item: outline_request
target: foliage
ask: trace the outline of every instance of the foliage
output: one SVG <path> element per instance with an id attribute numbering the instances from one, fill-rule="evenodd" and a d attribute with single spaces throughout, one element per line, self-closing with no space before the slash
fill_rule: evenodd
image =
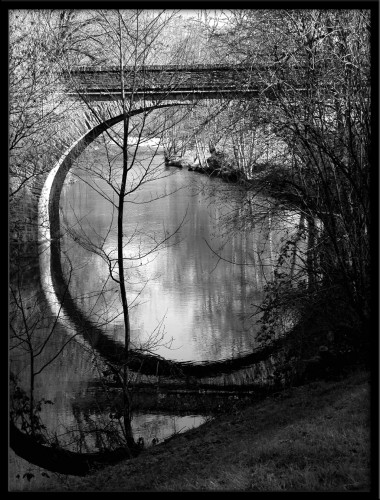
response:
<path id="1" fill-rule="evenodd" d="M 62 97 L 57 97 L 60 86 L 59 79 L 58 67 L 51 55 L 53 41 L 43 22 L 43 11 L 20 11 L 16 10 L 10 12 L 9 94 L 10 109 L 9 114 L 9 142 L 10 194 L 11 198 L 16 195 L 23 186 L 33 181 L 35 177 L 45 171 L 51 160 L 51 154 L 57 151 L 56 140 L 57 127 L 62 118 L 57 112 L 62 102 Z"/>
<path id="2" fill-rule="evenodd" d="M 43 444 L 47 442 L 45 431 L 46 431 L 46 427 L 42 422 L 40 415 L 42 409 L 42 405 L 50 405 L 54 404 L 53 402 L 44 398 L 36 402 L 33 402 L 22 388 L 18 385 L 16 377 L 11 372 L 10 383 L 10 417 L 11 421 L 27 434 L 32 435 L 38 443 Z"/>
<path id="3" fill-rule="evenodd" d="M 256 68 L 257 84 L 264 90 L 256 100 L 241 101 L 235 108 L 236 118 L 230 126 L 236 135 L 241 133 L 243 124 L 246 138 L 269 126 L 278 144 L 285 147 L 268 162 L 278 166 L 276 175 L 266 168 L 258 175 L 254 172 L 250 190 L 258 193 L 262 191 L 272 196 L 274 210 L 299 210 L 306 221 L 306 249 L 301 257 L 303 280 L 275 271 L 274 281 L 267 288 L 267 297 L 262 307 L 266 311 L 263 318 L 267 328 L 263 330 L 262 337 L 280 334 L 276 325 L 281 315 L 292 315 L 294 307 L 300 320 L 314 314 L 316 322 L 328 319 L 326 328 L 335 330 L 337 337 L 348 326 L 353 344 L 361 336 L 364 344 L 368 338 L 371 296 L 370 227 L 370 170 L 371 160 L 370 37 L 371 33 L 370 12 L 365 10 L 264 10 L 235 10 L 227 12 L 228 22 L 224 31 L 217 36 L 220 54 L 233 54 L 233 58 L 250 68 Z M 289 249 L 284 245 L 278 261 L 289 259 Z M 243 165 L 249 165 L 253 150 L 247 150 Z"/>

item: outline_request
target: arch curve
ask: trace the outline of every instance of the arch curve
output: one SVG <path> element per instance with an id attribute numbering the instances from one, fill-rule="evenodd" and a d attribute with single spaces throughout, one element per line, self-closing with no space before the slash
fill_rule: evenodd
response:
<path id="1" fill-rule="evenodd" d="M 106 120 L 84 134 L 67 149 L 50 172 L 44 184 L 38 206 L 38 223 L 40 254 L 40 277 L 43 291 L 54 316 L 58 317 L 69 326 L 71 330 L 77 332 L 76 339 L 97 351 L 105 360 L 117 364 L 121 362 L 124 354 L 124 345 L 108 337 L 98 326 L 93 324 L 83 313 L 72 298 L 65 280 L 61 260 L 59 202 L 64 180 L 74 161 L 99 135 L 122 120 L 124 115 L 122 114 Z M 129 366 L 131 370 L 138 370 L 142 373 L 148 375 L 168 376 L 177 379 L 213 377 L 223 374 L 229 374 L 258 363 L 277 351 L 283 348 L 283 342 L 280 338 L 270 346 L 261 347 L 251 353 L 241 357 L 217 361 L 193 363 L 167 360 L 159 356 L 131 351 Z M 136 109 L 131 114 L 131 116 L 150 110 L 177 105 L 179 104 L 175 103 Z"/>
<path id="2" fill-rule="evenodd" d="M 118 363 L 122 361 L 124 346 L 118 342 L 111 339 L 97 326 L 92 323 L 83 313 L 77 305 L 71 295 L 64 277 L 61 261 L 61 237 L 59 208 L 60 196 L 66 176 L 74 162 L 87 147 L 101 134 L 124 119 L 124 115 L 120 114 L 104 121 L 82 135 L 64 152 L 47 177 L 43 186 L 38 205 L 38 231 L 40 278 L 45 297 L 54 316 L 57 317 L 73 331 L 77 331 L 76 340 L 96 350 L 102 357 L 111 362 Z M 138 354 L 133 352 L 131 369 L 141 369 L 142 360 L 144 363 L 143 373 L 150 374 L 172 375 L 181 376 L 182 372 L 177 363 L 168 361 L 158 356 Z M 133 110 L 129 115 L 133 116 L 155 109 L 181 105 L 181 103 L 167 103 Z"/>

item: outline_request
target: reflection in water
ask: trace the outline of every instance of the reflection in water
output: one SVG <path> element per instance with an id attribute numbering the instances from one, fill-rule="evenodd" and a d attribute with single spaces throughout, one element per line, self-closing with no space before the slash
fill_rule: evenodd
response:
<path id="1" fill-rule="evenodd" d="M 199 426 L 206 421 L 206 417 L 199 415 L 192 415 L 180 416 L 160 414 L 136 414 L 132 420 L 132 428 L 137 441 L 140 436 L 144 439 L 145 447 L 150 446 L 156 442 L 160 442 L 171 436 Z"/>
<path id="2" fill-rule="evenodd" d="M 143 185 L 126 199 L 124 232 L 126 244 L 124 251 L 127 264 L 128 298 L 131 308 L 130 318 L 133 342 L 138 345 L 148 341 L 153 332 L 166 333 L 155 352 L 169 359 L 195 361 L 222 359 L 248 352 L 254 345 L 257 328 L 250 318 L 254 309 L 253 305 L 261 302 L 264 283 L 272 277 L 274 257 L 284 229 L 277 231 L 269 217 L 263 218 L 263 223 L 233 232 L 223 223 L 230 213 L 239 218 L 238 207 L 244 194 L 235 186 L 228 186 L 218 179 L 210 179 L 190 172 L 160 167 L 163 158 L 158 154 L 153 160 L 157 179 Z M 71 293 L 92 321 L 103 324 L 109 335 L 123 342 L 123 329 L 117 284 L 109 278 L 109 268 L 101 256 L 91 253 L 72 239 L 84 238 L 102 246 L 102 251 L 112 258 L 116 256 L 116 217 L 108 198 L 112 199 L 112 189 L 103 181 L 96 179 L 88 169 L 94 162 L 99 171 L 99 162 L 105 161 L 100 148 L 82 155 L 79 166 L 73 171 L 82 179 L 65 187 L 60 201 L 65 222 L 72 233 L 64 238 L 64 248 L 74 267 L 74 277 L 70 286 Z M 149 249 L 180 228 L 162 249 L 149 254 Z M 161 344 L 172 340 L 170 349 Z M 135 180 L 139 172 L 132 170 Z M 214 189 L 211 196 L 209 186 Z"/>
<path id="3" fill-rule="evenodd" d="M 163 158 L 159 155 L 152 160 L 164 178 L 152 180 L 127 199 L 125 222 L 125 256 L 127 260 L 128 299 L 131 306 L 131 324 L 134 343 L 144 342 L 158 328 L 165 336 L 156 352 L 167 358 L 192 361 L 215 360 L 241 355 L 254 346 L 257 327 L 250 316 L 262 299 L 263 287 L 271 277 L 281 238 L 292 232 L 299 219 L 294 213 L 284 213 L 281 218 L 269 218 L 264 199 L 260 223 L 255 212 L 251 219 L 241 216 L 249 194 L 219 180 L 176 169 L 166 169 L 161 165 Z M 66 183 L 61 197 L 62 217 L 70 230 L 64 237 L 62 248 L 74 267 L 69 289 L 80 308 L 95 322 L 102 325 L 109 335 L 122 341 L 123 333 L 118 288 L 109 275 L 105 260 L 99 255 L 90 251 L 91 244 L 102 245 L 102 251 L 112 258 L 116 249 L 115 216 L 111 204 L 92 188 L 101 189 L 112 199 L 112 191 L 107 184 L 79 167 L 90 166 L 95 161 L 98 169 L 104 159 L 104 151 L 97 146 L 97 151 L 90 150 L 83 155 L 75 172 L 82 180 Z M 34 372 L 47 365 L 35 379 L 35 399 L 47 398 L 55 404 L 42 407 L 41 416 L 49 434 L 58 433 L 61 442 L 70 446 L 70 429 L 81 427 L 85 432 L 91 422 L 107 419 L 104 408 L 85 414 L 75 406 L 75 400 L 86 394 L 93 380 L 101 380 L 103 370 L 102 361 L 86 348 L 84 343 L 70 342 L 58 357 L 48 364 L 73 332 L 68 329 L 70 324 L 57 322 L 47 311 L 37 273 L 21 283 L 20 294 L 34 306 L 28 312 L 27 322 L 35 325 L 34 316 L 44 318 L 33 330 L 32 340 L 35 347 L 42 344 L 54 329 L 49 341 L 35 360 Z M 155 438 L 160 440 L 187 427 L 199 425 L 205 420 L 202 416 L 185 416 L 136 414 L 131 423 L 137 440 L 141 435 L 147 445 Z M 11 370 L 18 378 L 22 387 L 27 391 L 30 378 L 30 355 L 21 348 L 15 348 L 11 353 Z M 149 249 L 181 227 L 160 251 L 149 254 Z M 19 470 L 26 471 L 29 467 L 20 459 L 15 459 L 18 469 L 13 469 L 13 480 Z M 75 238 L 84 236 L 87 244 L 79 245 Z M 163 346 L 172 336 L 171 350 Z M 85 446 L 99 445 L 95 441 Z"/>
<path id="4" fill-rule="evenodd" d="M 54 399 L 58 412 L 54 415 L 56 419 L 54 423 L 50 421 L 52 417 L 52 412 L 46 414 L 44 420 L 53 428 L 62 446 L 72 451 L 89 452 L 101 449 L 112 449 L 123 445 L 123 419 L 118 420 L 114 418 L 115 412 L 107 399 L 112 399 L 112 394 L 104 395 L 104 388 L 100 390 L 78 388 L 78 392 L 65 393 L 59 390 Z M 148 447 L 169 437 L 176 433 L 182 432 L 200 425 L 206 421 L 207 417 L 200 415 L 185 415 L 169 414 L 162 411 L 158 413 L 141 411 L 136 411 L 132 413 L 131 425 L 133 436 L 137 443 L 141 437 L 144 443 L 144 447 Z M 94 402 L 90 405 L 81 405 L 80 401 L 93 397 L 95 392 Z M 96 401 L 96 394 L 99 394 L 99 401 Z"/>

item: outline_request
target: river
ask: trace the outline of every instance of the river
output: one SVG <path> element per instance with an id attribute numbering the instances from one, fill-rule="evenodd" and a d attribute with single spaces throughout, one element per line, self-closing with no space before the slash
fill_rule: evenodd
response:
<path id="1" fill-rule="evenodd" d="M 243 355 L 255 347 L 258 328 L 257 317 L 251 317 L 263 297 L 264 284 L 272 277 L 274 263 L 284 234 L 293 230 L 297 218 L 292 214 L 279 222 L 268 213 L 265 199 L 255 199 L 253 218 L 242 223 L 242 210 L 253 209 L 248 194 L 238 186 L 192 172 L 164 165 L 162 152 L 144 148 L 137 152 L 135 163 L 128 174 L 128 187 L 133 192 L 126 197 L 124 221 L 124 256 L 126 265 L 127 295 L 130 310 L 131 340 L 134 347 L 145 349 L 168 359 L 194 362 L 226 359 Z M 122 343 L 125 338 L 117 283 L 111 277 L 118 279 L 116 260 L 116 210 L 112 208 L 117 199 L 113 186 L 119 185 L 121 159 L 118 151 L 98 140 L 83 153 L 67 177 L 61 196 L 62 263 L 67 272 L 70 293 L 84 314 L 103 329 L 108 336 Z M 30 321 L 35 317 L 45 317 L 32 332 L 34 345 L 41 345 L 54 327 L 54 334 L 34 361 L 35 372 L 47 365 L 35 379 L 35 397 L 51 400 L 53 404 L 42 405 L 41 417 L 51 437 L 56 432 L 61 442 L 70 447 L 73 430 L 80 434 L 95 426 L 99 418 L 106 419 L 112 405 L 99 406 L 103 388 L 100 383 L 104 366 L 79 342 L 71 341 L 55 360 L 55 355 L 72 333 L 48 314 L 48 307 L 35 269 L 21 286 L 24 301 L 33 304 Z M 178 415 L 161 413 L 157 414 L 136 413 L 131 424 L 136 438 L 142 436 L 148 444 L 155 438 L 161 440 L 173 433 L 202 423 L 207 416 L 194 414 Z M 11 370 L 18 376 L 19 384 L 28 390 L 30 359 L 29 353 L 15 347 L 11 357 Z M 12 488 L 27 489 L 31 487 L 27 479 L 15 478 L 17 470 L 26 471 L 29 466 L 13 456 L 10 474 Z M 82 441 L 86 451 L 100 444 L 91 439 Z M 138 187 L 142 176 L 146 180 Z"/>
<path id="2" fill-rule="evenodd" d="M 202 175 L 173 167 L 165 168 L 162 154 L 157 154 L 152 160 L 146 150 L 137 155 L 138 164 L 131 170 L 129 188 L 133 190 L 150 163 L 151 177 L 126 199 L 124 221 L 124 251 L 127 285 L 127 296 L 130 307 L 131 339 L 133 344 L 142 347 L 151 343 L 153 334 L 157 343 L 153 350 L 164 358 L 185 361 L 200 361 L 226 359 L 248 352 L 254 347 L 257 328 L 251 317 L 255 304 L 260 303 L 264 284 L 270 278 L 271 266 L 282 233 L 271 230 L 271 248 L 264 227 L 268 225 L 267 218 L 254 228 L 238 229 L 231 218 L 240 218 L 242 199 L 247 196 L 241 188 Z M 115 266 L 117 238 L 116 229 L 117 215 L 109 200 L 118 201 L 110 185 L 104 180 L 108 175 L 107 169 L 98 166 L 107 164 L 104 151 L 100 148 L 86 151 L 81 157 L 78 166 L 72 171 L 75 182 L 67 183 L 62 192 L 61 205 L 64 221 L 70 232 L 64 238 L 63 250 L 70 260 L 73 270 L 69 291 L 87 315 L 102 325 L 112 338 L 124 341 L 124 329 L 117 283 L 110 279 L 109 266 L 99 253 L 99 249 L 112 260 L 110 266 Z M 114 176 L 121 162 L 119 157 L 111 163 Z M 89 252 L 89 239 L 96 246 Z M 93 168 L 104 178 L 94 177 Z M 116 279 L 118 275 L 116 266 L 112 273 Z M 169 237 L 164 245 L 158 244 Z"/>

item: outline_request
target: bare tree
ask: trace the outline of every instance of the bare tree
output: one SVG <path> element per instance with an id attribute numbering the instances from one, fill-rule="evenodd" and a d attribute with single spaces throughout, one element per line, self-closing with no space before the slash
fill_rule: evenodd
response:
<path id="1" fill-rule="evenodd" d="M 242 100 L 235 107 L 234 119 L 228 123 L 236 165 L 247 167 L 253 182 L 246 185 L 251 192 L 271 195 L 274 208 L 297 210 L 302 216 L 293 240 L 285 241 L 274 282 L 269 286 L 267 299 L 262 306 L 267 313 L 264 319 L 269 327 L 263 338 L 274 335 L 277 317 L 297 307 L 301 318 L 318 317 L 323 331 L 334 330 L 337 346 L 348 344 L 359 345 L 366 342 L 370 313 L 370 299 L 369 198 L 369 178 L 371 149 L 370 48 L 371 25 L 370 12 L 365 10 L 235 10 L 223 12 L 227 20 L 219 31 L 209 33 L 222 60 L 228 62 L 231 58 L 247 67 L 247 71 L 241 83 L 254 82 L 259 92 L 255 100 Z M 258 157 L 258 148 L 253 138 L 263 134 L 273 139 L 267 159 Z M 294 281 L 294 273 L 284 273 L 281 268 L 286 260 L 291 270 L 297 252 L 299 271 Z M 251 205 L 247 204 L 247 218 L 252 217 Z M 307 246 L 297 244 L 301 237 Z"/>
<path id="2" fill-rule="evenodd" d="M 35 410 L 38 405 L 34 399 L 35 378 L 60 355 L 67 344 L 66 341 L 55 353 L 50 352 L 48 359 L 41 361 L 43 352 L 56 340 L 55 328 L 60 312 L 51 322 L 50 314 L 41 301 L 41 290 L 31 290 L 28 281 L 35 279 L 35 268 L 38 264 L 38 220 L 37 213 L 38 197 L 43 180 L 55 158 L 59 156 L 64 145 L 59 133 L 67 124 L 63 111 L 71 106 L 60 92 L 62 88 L 57 61 L 53 50 L 61 51 L 63 47 L 56 43 L 46 24 L 47 11 L 21 10 L 9 10 L 9 23 L 10 46 L 9 55 L 9 224 L 11 249 L 10 258 L 9 291 L 9 316 L 11 356 L 19 356 L 23 351 L 29 359 L 28 416 L 24 424 L 33 435 L 36 431 L 36 421 Z"/>
<path id="3" fill-rule="evenodd" d="M 126 442 L 132 449 L 135 445 L 130 425 L 131 415 L 131 402 L 129 390 L 132 378 L 129 371 L 131 344 L 131 331 L 130 322 L 131 306 L 127 297 L 127 261 L 142 260 L 170 243 L 170 238 L 179 231 L 180 227 L 171 234 L 146 234 L 140 229 L 132 234 L 125 235 L 125 208 L 128 203 L 140 203 L 134 197 L 143 184 L 153 182 L 158 176 L 167 175 L 160 165 L 154 163 L 153 159 L 159 145 L 161 136 L 170 125 L 166 119 L 159 116 L 157 111 L 173 105 L 165 94 L 162 100 L 152 99 L 147 91 L 141 98 L 136 93 L 147 85 L 148 76 L 145 72 L 145 68 L 156 48 L 156 44 L 176 13 L 140 11 L 105 11 L 91 11 L 97 34 L 103 36 L 102 41 L 113 53 L 113 61 L 117 60 L 118 68 L 115 77 L 121 91 L 114 107 L 122 118 L 119 126 L 105 132 L 103 145 L 106 149 L 107 164 L 93 168 L 86 166 L 98 181 L 91 185 L 109 202 L 114 214 L 114 225 L 108 230 L 116 233 L 116 248 L 111 250 L 105 244 L 108 233 L 94 242 L 86 233 L 84 226 L 78 221 L 76 228 L 68 231 L 74 236 L 75 240 L 87 249 L 97 254 L 104 260 L 109 271 L 109 279 L 117 284 L 120 299 L 124 333 L 124 352 L 121 370 L 114 366 L 110 369 L 118 379 L 123 389 L 124 401 L 123 417 Z M 162 340 L 162 324 L 157 329 L 140 349 L 151 350 Z M 102 119 L 97 104 L 87 100 L 81 95 L 85 108 L 94 118 L 95 122 L 101 123 Z M 145 249 L 139 243 L 137 255 L 126 257 L 126 251 L 133 238 L 139 238 Z M 141 161 L 139 151 L 147 143 L 152 144 L 152 140 L 156 142 L 148 157 Z M 170 96 L 170 90 L 179 82 L 174 77 L 163 90 Z M 177 111 L 174 115 L 174 121 L 181 119 L 184 114 Z M 149 202 L 153 202 L 155 198 L 153 194 Z M 74 77 L 71 83 L 76 84 Z"/>

